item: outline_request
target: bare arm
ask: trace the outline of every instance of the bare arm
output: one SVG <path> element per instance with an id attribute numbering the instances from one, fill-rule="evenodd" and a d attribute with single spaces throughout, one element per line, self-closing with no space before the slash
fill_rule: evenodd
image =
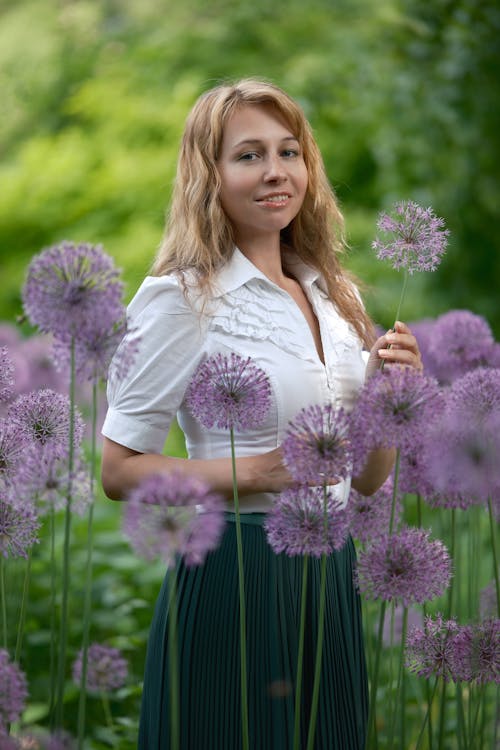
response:
<path id="1" fill-rule="evenodd" d="M 155 473 L 175 470 L 197 475 L 203 479 L 215 490 L 229 499 L 233 497 L 231 458 L 203 459 L 189 459 L 172 457 L 159 454 L 145 454 L 139 453 L 109 439 L 104 437 L 101 475 L 103 487 L 107 496 L 111 499 L 118 500 L 123 498 L 127 492 L 147 476 Z M 261 492 L 279 492 L 291 484 L 291 477 L 282 462 L 281 450 L 278 448 L 257 456 L 236 458 L 236 462 L 239 494 L 244 495 Z"/>
<path id="2" fill-rule="evenodd" d="M 407 325 L 398 321 L 395 325 L 395 331 L 384 335 L 377 340 L 371 349 L 366 371 L 366 378 L 373 376 L 380 368 L 381 362 L 385 361 L 388 365 L 400 365 L 412 367 L 422 370 L 422 362 L 417 342 Z M 373 494 L 385 481 L 393 468 L 396 454 L 396 449 L 379 449 L 371 452 L 361 474 L 352 478 L 352 486 L 362 494 L 367 495 Z"/>

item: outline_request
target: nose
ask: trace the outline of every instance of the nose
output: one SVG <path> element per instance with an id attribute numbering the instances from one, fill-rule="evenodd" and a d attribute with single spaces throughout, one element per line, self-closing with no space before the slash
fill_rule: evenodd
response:
<path id="1" fill-rule="evenodd" d="M 283 163 L 278 154 L 269 156 L 266 165 L 266 169 L 264 175 L 264 180 L 267 182 L 281 182 L 285 180 L 287 176 Z"/>

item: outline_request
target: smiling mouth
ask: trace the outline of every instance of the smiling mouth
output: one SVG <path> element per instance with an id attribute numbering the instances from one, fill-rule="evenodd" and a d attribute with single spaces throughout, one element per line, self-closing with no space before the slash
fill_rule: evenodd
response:
<path id="1" fill-rule="evenodd" d="M 285 203 L 292 197 L 288 194 L 278 194 L 274 195 L 265 196 L 256 200 L 257 203 L 264 204 L 280 205 Z"/>

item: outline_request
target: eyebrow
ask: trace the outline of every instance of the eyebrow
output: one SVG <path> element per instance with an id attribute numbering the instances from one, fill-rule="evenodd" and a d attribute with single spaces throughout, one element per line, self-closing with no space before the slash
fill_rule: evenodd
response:
<path id="1" fill-rule="evenodd" d="M 254 138 L 248 138 L 238 142 L 231 146 L 233 149 L 248 145 L 258 145 L 264 142 L 262 139 Z M 298 139 L 294 136 L 286 136 L 279 141 L 281 142 L 290 141 L 294 141 L 299 143 Z"/>

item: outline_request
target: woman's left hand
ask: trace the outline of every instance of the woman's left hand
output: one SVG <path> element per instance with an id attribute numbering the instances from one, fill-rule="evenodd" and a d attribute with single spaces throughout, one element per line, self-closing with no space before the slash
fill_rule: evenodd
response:
<path id="1" fill-rule="evenodd" d="M 380 369 L 382 362 L 386 362 L 389 366 L 394 364 L 412 367 L 418 370 L 423 371 L 423 366 L 417 340 L 405 323 L 396 321 L 394 331 L 390 330 L 385 334 L 377 339 L 370 351 L 370 356 L 367 364 L 366 373 L 367 378 L 371 376 Z"/>

